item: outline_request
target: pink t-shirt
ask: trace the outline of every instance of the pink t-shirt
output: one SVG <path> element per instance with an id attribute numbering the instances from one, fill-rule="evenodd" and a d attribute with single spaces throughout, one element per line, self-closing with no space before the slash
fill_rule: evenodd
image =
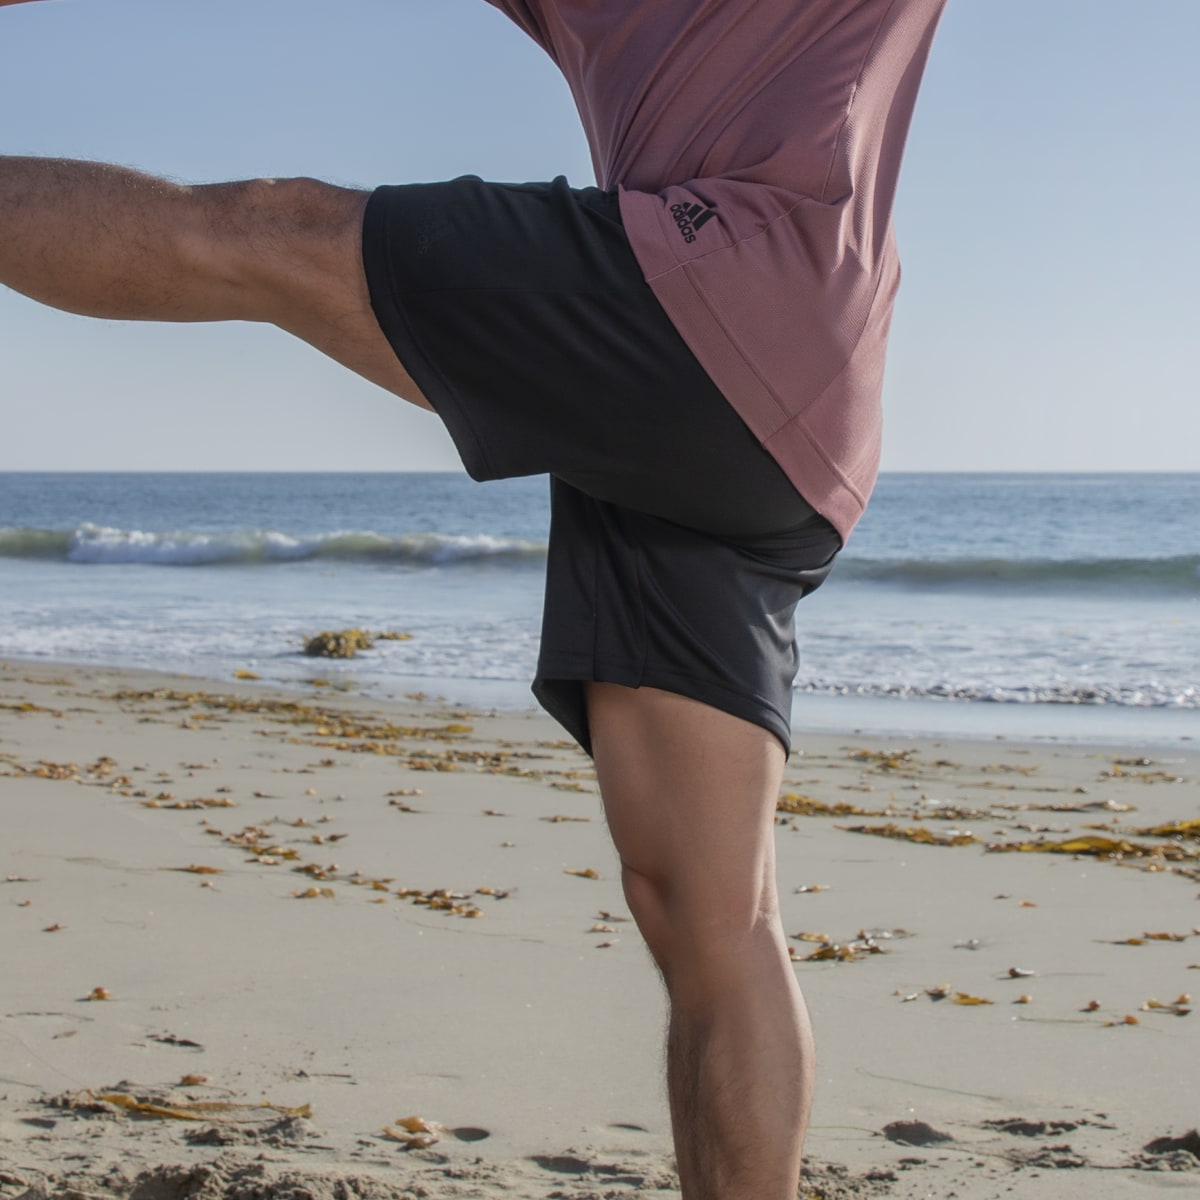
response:
<path id="1" fill-rule="evenodd" d="M 926 58 L 946 0 L 491 0 L 548 51 L 563 73 L 578 104 L 601 188 L 619 187 L 622 215 L 632 248 L 659 301 L 705 370 L 806 499 L 846 537 L 862 514 L 878 473 L 881 422 L 880 400 L 887 334 L 900 273 L 890 219 L 902 153 Z"/>

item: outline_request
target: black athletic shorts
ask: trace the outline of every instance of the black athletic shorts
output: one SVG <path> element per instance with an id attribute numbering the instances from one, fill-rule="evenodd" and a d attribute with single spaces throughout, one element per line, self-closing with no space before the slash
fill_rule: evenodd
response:
<path id="1" fill-rule="evenodd" d="M 837 531 L 804 500 L 701 368 L 646 284 L 623 229 L 615 192 L 570 188 L 562 177 L 549 184 L 494 184 L 468 176 L 448 182 L 379 188 L 367 203 L 363 237 L 364 264 L 374 311 L 399 360 L 447 426 L 469 474 L 480 480 L 548 473 L 552 478 L 552 512 L 541 649 L 533 693 L 590 753 L 583 680 L 653 687 L 683 694 L 763 726 L 790 746 L 791 687 L 796 667 L 793 612 L 799 599 L 823 582 L 841 545 Z"/>

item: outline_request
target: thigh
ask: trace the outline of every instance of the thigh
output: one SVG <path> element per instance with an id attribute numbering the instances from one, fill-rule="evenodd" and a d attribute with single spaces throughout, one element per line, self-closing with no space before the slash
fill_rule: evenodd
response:
<path id="1" fill-rule="evenodd" d="M 196 211 L 189 242 L 195 269 L 224 284 L 229 308 L 222 315 L 228 318 L 270 322 L 303 340 L 356 373 L 422 407 L 431 407 L 382 333 L 371 307 L 362 256 L 362 224 L 369 193 L 303 178 L 281 180 L 265 179 L 192 188 Z"/>
<path id="2" fill-rule="evenodd" d="M 713 943 L 745 933 L 774 908 L 774 819 L 785 755 L 776 740 L 761 728 L 691 699 L 662 691 L 593 683 L 587 686 L 589 717 L 593 732 L 596 766 L 608 825 L 622 862 L 627 891 L 651 946 L 694 935 Z"/>

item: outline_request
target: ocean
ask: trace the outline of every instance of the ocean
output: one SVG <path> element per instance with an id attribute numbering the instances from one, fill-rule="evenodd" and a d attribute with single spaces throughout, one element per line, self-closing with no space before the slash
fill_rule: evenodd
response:
<path id="1" fill-rule="evenodd" d="M 423 691 L 471 706 L 528 707 L 541 608 L 548 509 L 544 477 L 478 485 L 461 474 L 298 474 L 0 473 L 0 657 L 166 669 L 225 681 L 245 669 L 270 682 L 290 685 L 319 675 L 381 697 Z M 865 517 L 827 583 L 798 607 L 800 659 L 794 715 L 797 728 L 1164 743 L 1200 737 L 1200 475 L 884 474 Z M 348 661 L 312 660 L 301 653 L 307 635 L 350 626 L 412 634 Z"/>

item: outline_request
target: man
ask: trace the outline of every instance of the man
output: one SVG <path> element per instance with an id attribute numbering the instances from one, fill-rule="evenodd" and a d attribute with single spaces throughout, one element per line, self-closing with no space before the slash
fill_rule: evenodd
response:
<path id="1" fill-rule="evenodd" d="M 593 755 L 629 902 L 670 993 L 667 1076 L 685 1200 L 792 1200 L 814 1080 L 811 1032 L 779 922 L 772 857 L 775 806 L 789 744 L 794 606 L 823 579 L 866 503 L 878 467 L 879 389 L 897 270 L 889 217 L 908 125 L 942 0 L 493 0 L 554 58 L 572 88 L 592 148 L 599 188 L 488 184 L 474 178 L 361 192 L 303 179 L 182 187 L 117 167 L 51 160 L 0 158 L 0 281 L 36 300 L 80 314 L 120 319 L 270 321 L 406 400 L 439 413 L 475 478 L 550 473 L 553 493 L 545 617 L 535 694 Z"/>

